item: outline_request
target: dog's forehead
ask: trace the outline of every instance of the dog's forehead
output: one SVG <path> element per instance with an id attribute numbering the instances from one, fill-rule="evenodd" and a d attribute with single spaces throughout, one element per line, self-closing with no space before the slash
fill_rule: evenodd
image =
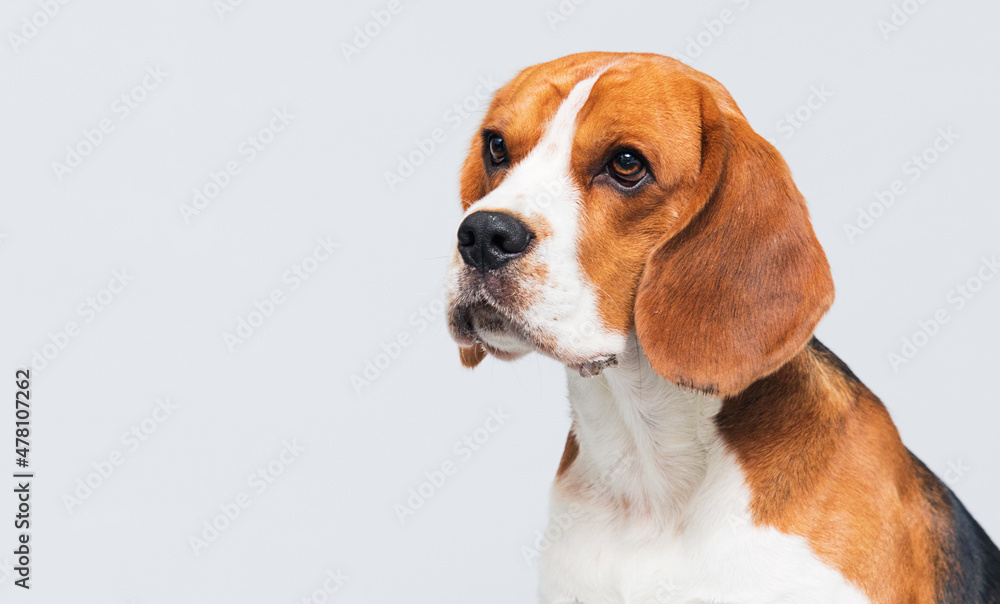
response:
<path id="1" fill-rule="evenodd" d="M 498 90 L 486 118 L 506 122 L 512 121 L 516 118 L 538 117 L 541 121 L 553 115 L 562 101 L 578 83 L 605 70 L 616 61 L 615 55 L 600 53 L 589 53 L 585 55 L 573 55 L 554 61 L 537 65 L 524 69 L 512 80 Z"/>
<path id="2" fill-rule="evenodd" d="M 698 72 L 672 59 L 654 55 L 603 53 L 585 53 L 534 66 L 524 70 L 497 92 L 482 122 L 482 129 L 500 133 L 514 152 L 531 149 L 538 143 L 555 114 L 574 88 L 582 81 L 600 74 L 577 118 L 577 123 L 590 122 L 600 130 L 610 126 L 617 131 L 632 131 L 640 135 L 645 131 L 666 131 L 666 127 L 693 123 L 698 116 Z"/>

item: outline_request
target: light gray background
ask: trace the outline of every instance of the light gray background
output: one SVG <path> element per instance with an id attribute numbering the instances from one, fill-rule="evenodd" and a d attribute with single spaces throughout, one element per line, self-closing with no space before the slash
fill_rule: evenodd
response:
<path id="1" fill-rule="evenodd" d="M 349 63 L 341 49 L 384 3 L 274 2 L 247 0 L 220 20 L 211 0 L 70 2 L 15 53 L 8 36 L 41 8 L 32 0 L 10 0 L 0 10 L 0 115 L 2 390 L 13 395 L 14 372 L 71 320 L 82 329 L 32 380 L 33 589 L 26 594 L 0 566 L 0 600 L 15 602 L 299 602 L 321 587 L 328 569 L 350 577 L 330 602 L 533 602 L 537 569 L 521 556 L 546 522 L 547 493 L 569 423 L 562 368 L 535 355 L 511 365 L 488 360 L 473 373 L 462 369 L 440 316 L 422 331 L 411 315 L 436 304 L 459 217 L 457 171 L 484 105 L 458 125 L 444 113 L 475 91 L 480 77 L 504 82 L 525 66 L 584 50 L 650 51 L 680 57 L 693 38 L 730 10 L 729 24 L 691 64 L 726 84 L 756 129 L 779 146 L 811 206 L 813 223 L 832 264 L 839 296 L 817 333 L 886 402 L 908 446 L 949 483 L 990 534 L 1000 537 L 997 351 L 1000 278 L 987 283 L 961 310 L 947 300 L 949 291 L 975 275 L 983 257 L 1000 253 L 996 188 L 999 5 L 994 2 L 926 0 L 887 40 L 877 24 L 893 15 L 892 0 L 810 3 L 776 0 L 624 3 L 589 0 L 553 29 L 545 16 L 559 2 L 401 2 L 402 11 Z M 0 520 L 0 563 L 10 563 L 13 546 L 13 403 L 0 409 Z M 230 353 L 222 336 L 275 287 L 287 298 L 245 344 Z M 393 508 L 429 473 L 451 459 L 458 472 L 402 526 Z M 242 171 L 202 213 L 186 224 L 177 208 L 232 159 Z M 105 117 L 116 127 L 78 169 L 58 181 L 51 166 Z M 243 491 L 253 503 L 197 557 L 187 539 Z M 898 178 L 908 189 L 864 234 L 849 242 L 843 227 Z M 390 191 L 383 176 L 438 127 L 447 137 L 405 183 Z M 910 362 L 894 370 L 886 357 L 941 308 L 951 317 Z M 116 448 L 126 461 L 70 514 L 62 499 Z M 340 248 L 295 292 L 281 275 L 312 252 L 319 236 L 329 236 Z M 307 448 L 261 495 L 247 485 L 247 476 L 276 457 L 291 438 Z M 296 117 L 252 163 L 236 149 L 281 107 Z M 350 379 L 403 331 L 413 342 L 358 396 Z M 129 452 L 118 436 L 150 415 L 159 397 L 179 407 L 136 452 Z M 453 452 L 453 443 L 477 429 L 497 406 L 512 417 L 466 462 Z M 123 268 L 135 279 L 90 323 L 75 310 Z M 961 136 L 916 183 L 902 171 L 949 126 Z M 125 120 L 111 106 L 155 66 L 169 74 Z M 789 139 L 777 122 L 809 100 L 811 87 L 825 87 L 832 95 Z"/>

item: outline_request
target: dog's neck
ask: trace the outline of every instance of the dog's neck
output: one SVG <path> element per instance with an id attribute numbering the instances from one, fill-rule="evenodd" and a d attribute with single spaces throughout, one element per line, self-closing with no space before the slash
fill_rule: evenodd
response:
<path id="1" fill-rule="evenodd" d="M 625 353 L 618 356 L 618 365 L 595 377 L 583 377 L 569 370 L 569 396 L 573 413 L 573 432 L 578 448 L 576 460 L 559 480 L 559 487 L 574 491 L 580 496 L 604 499 L 608 503 L 631 514 L 648 515 L 665 519 L 679 519 L 708 472 L 713 452 L 720 446 L 713 419 L 720 409 L 721 399 L 679 388 L 653 371 L 633 332 Z"/>

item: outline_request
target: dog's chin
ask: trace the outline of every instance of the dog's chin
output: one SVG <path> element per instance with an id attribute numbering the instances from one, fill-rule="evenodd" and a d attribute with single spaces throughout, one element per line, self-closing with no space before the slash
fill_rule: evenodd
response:
<path id="1" fill-rule="evenodd" d="M 478 343 L 489 354 L 501 360 L 510 361 L 515 360 L 537 349 L 529 336 L 501 311 L 486 303 L 476 303 L 454 308 L 450 311 L 449 327 L 456 342 L 463 346 L 471 346 Z"/>
<path id="2" fill-rule="evenodd" d="M 604 369 L 617 366 L 617 356 L 613 353 L 590 356 L 575 355 L 562 351 L 551 345 L 550 338 L 535 335 L 531 331 L 489 304 L 479 303 L 453 308 L 450 312 L 449 326 L 454 339 L 460 346 L 472 346 L 478 344 L 489 354 L 501 360 L 512 361 L 520 358 L 531 352 L 538 352 L 555 360 L 579 372 L 581 376 L 588 377 L 599 375 Z"/>
<path id="3" fill-rule="evenodd" d="M 524 349 L 513 350 L 505 349 L 489 344 L 484 337 L 479 343 L 487 353 L 503 361 L 513 361 L 518 359 L 533 351 L 533 349 L 522 350 Z"/>

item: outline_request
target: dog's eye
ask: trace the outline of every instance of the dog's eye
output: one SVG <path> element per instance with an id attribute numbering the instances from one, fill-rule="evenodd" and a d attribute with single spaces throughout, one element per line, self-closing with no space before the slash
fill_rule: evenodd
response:
<path id="1" fill-rule="evenodd" d="M 499 135 L 494 133 L 489 135 L 487 143 L 491 159 L 494 165 L 499 165 L 503 163 L 507 160 L 507 149 L 503 138 Z"/>
<path id="2" fill-rule="evenodd" d="M 632 151 L 623 151 L 616 154 L 608 164 L 608 171 L 620 184 L 626 187 L 632 187 L 636 185 L 645 177 L 647 170 L 645 163 L 641 155 Z"/>

